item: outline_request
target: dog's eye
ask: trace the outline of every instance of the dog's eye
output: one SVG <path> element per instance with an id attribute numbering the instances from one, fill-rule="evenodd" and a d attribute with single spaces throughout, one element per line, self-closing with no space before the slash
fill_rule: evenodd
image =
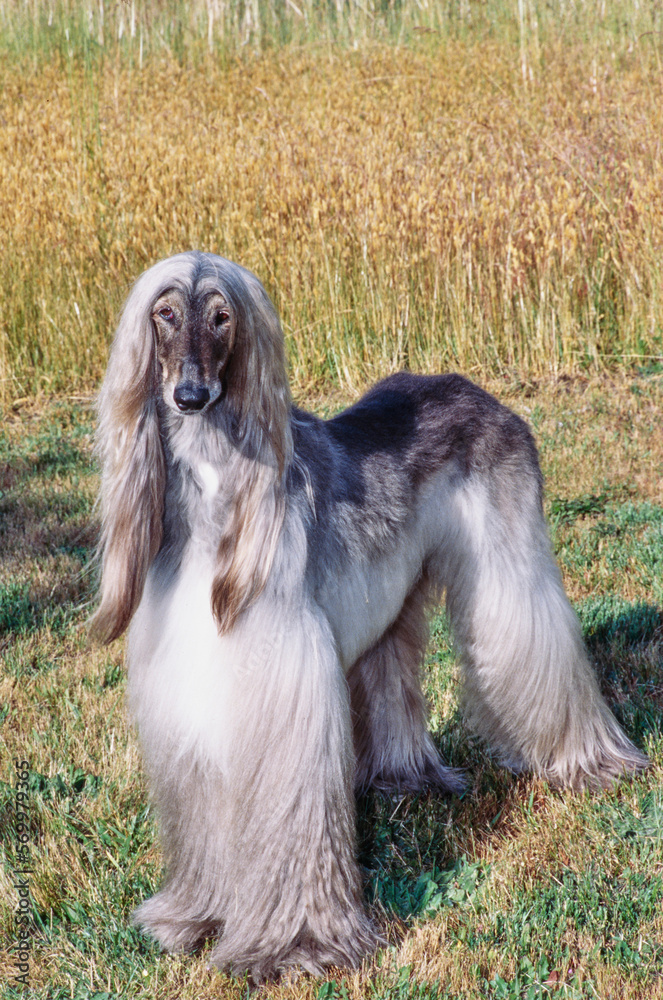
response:
<path id="1" fill-rule="evenodd" d="M 219 311 L 216 315 L 214 321 L 216 326 L 220 326 L 227 322 L 229 318 L 229 313 L 225 311 Z"/>
<path id="2" fill-rule="evenodd" d="M 174 313 L 171 308 L 166 306 L 158 311 L 158 315 L 166 321 L 170 321 L 174 319 Z"/>

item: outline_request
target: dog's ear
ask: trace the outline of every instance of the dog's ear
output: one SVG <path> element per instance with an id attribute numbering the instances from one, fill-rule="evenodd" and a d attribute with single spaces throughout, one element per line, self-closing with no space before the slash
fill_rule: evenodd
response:
<path id="1" fill-rule="evenodd" d="M 235 266 L 241 281 L 232 285 L 236 317 L 236 326 L 233 350 L 225 374 L 226 406 L 230 409 L 236 443 L 244 454 L 257 460 L 275 462 L 277 471 L 281 475 L 292 454 L 290 419 L 291 398 L 286 372 L 283 334 L 277 313 L 262 285 L 250 272 Z"/>
<path id="2" fill-rule="evenodd" d="M 91 632 L 103 642 L 109 642 L 122 634 L 127 627 L 141 598 L 148 570 L 161 544 L 165 480 L 165 459 L 159 429 L 157 409 L 158 379 L 154 330 L 150 309 L 154 300 L 154 279 L 148 271 L 137 283 L 127 302 L 117 330 L 105 379 L 99 397 L 98 451 L 102 467 L 101 507 L 102 528 L 98 554 L 101 564 L 100 604 L 90 623 Z"/>
<path id="3" fill-rule="evenodd" d="M 285 510 L 285 481 L 293 450 L 290 417 L 291 401 L 286 372 L 283 336 L 277 313 L 259 281 L 249 272 L 235 266 L 226 285 L 234 300 L 236 320 L 235 343 L 225 374 L 225 400 L 236 450 L 233 460 L 233 501 L 218 549 L 217 569 L 212 589 L 212 607 L 221 632 L 231 628 L 237 618 L 262 592 L 270 572 L 281 531 Z"/>

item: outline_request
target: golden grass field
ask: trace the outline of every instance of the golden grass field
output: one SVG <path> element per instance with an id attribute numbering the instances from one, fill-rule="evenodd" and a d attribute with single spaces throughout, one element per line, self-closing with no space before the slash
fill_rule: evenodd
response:
<path id="1" fill-rule="evenodd" d="M 480 374 L 530 374 L 649 365 L 661 359 L 663 208 L 663 78 L 651 32 L 623 39 L 599 24 L 594 38 L 575 41 L 572 33 L 537 42 L 525 63 L 522 46 L 494 39 L 446 39 L 434 31 L 415 36 L 407 46 L 365 41 L 356 50 L 321 43 L 215 56 L 205 49 L 187 62 L 165 46 L 133 59 L 103 48 L 89 57 L 56 53 L 17 65 L 14 56 L 0 66 L 3 95 L 0 140 L 0 229 L 3 233 L 0 377 L 5 402 L 36 393 L 91 388 L 99 381 L 119 307 L 134 277 L 157 259 L 188 247 L 214 251 L 253 268 L 275 298 L 283 319 L 295 385 L 306 392 L 342 385 L 348 390 L 405 365 L 425 372 L 456 368 Z"/>

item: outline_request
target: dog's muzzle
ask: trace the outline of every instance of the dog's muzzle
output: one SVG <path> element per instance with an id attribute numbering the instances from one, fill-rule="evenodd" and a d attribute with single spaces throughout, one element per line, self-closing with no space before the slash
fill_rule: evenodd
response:
<path id="1" fill-rule="evenodd" d="M 181 383 L 176 386 L 173 393 L 173 397 L 178 409 L 182 412 L 187 412 L 200 411 L 210 401 L 210 393 L 206 386 L 199 386 L 189 383 Z"/>

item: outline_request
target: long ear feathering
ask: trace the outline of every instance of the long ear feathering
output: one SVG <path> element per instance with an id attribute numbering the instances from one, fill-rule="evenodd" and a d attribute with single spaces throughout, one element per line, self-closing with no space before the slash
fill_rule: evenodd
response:
<path id="1" fill-rule="evenodd" d="M 262 593 L 271 569 L 285 514 L 285 483 L 293 452 L 290 418 L 291 398 L 286 374 L 283 335 L 277 314 L 261 283 L 247 269 L 210 255 L 205 260 L 213 265 L 219 286 L 234 307 L 236 319 L 235 341 L 224 379 L 226 390 L 223 402 L 228 427 L 237 450 L 233 460 L 234 497 L 219 544 L 217 569 L 212 587 L 212 607 L 221 633 L 231 628 L 239 615 Z"/>
<path id="2" fill-rule="evenodd" d="M 102 570 L 99 606 L 90 623 L 91 632 L 103 642 L 111 642 L 126 629 L 141 598 L 148 569 L 160 546 L 166 471 L 157 414 L 158 376 L 151 306 L 167 287 L 184 283 L 191 265 L 186 254 L 156 264 L 136 282 L 126 303 L 114 339 L 107 371 L 98 400 L 99 419 L 97 449 L 102 467 L 101 503 L 102 529 L 98 552 Z"/>
<path id="3" fill-rule="evenodd" d="M 283 474 L 292 457 L 292 438 L 290 426 L 291 395 L 286 374 L 284 340 L 277 312 L 259 280 L 247 269 L 221 258 L 206 255 L 206 259 L 214 264 L 220 289 L 234 307 L 237 319 L 234 344 L 225 375 L 226 393 L 224 401 L 234 425 L 235 439 L 247 456 L 261 462 L 266 461 L 271 467 L 275 458 L 279 476 Z"/>

